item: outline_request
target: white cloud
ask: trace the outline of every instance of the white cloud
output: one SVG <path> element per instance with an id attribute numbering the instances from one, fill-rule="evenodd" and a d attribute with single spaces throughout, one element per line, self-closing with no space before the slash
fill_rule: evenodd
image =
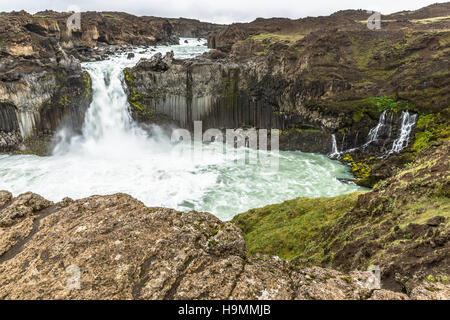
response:
<path id="1" fill-rule="evenodd" d="M 185 17 L 220 23 L 242 22 L 251 21 L 258 17 L 280 17 L 299 18 L 309 16 L 328 15 L 339 10 L 348 9 L 363 9 L 379 11 L 385 14 L 405 10 L 414 10 L 435 3 L 437 0 L 362 0 L 358 1 L 342 0 L 338 1 L 330 0 L 297 1 L 293 0 L 252 0 L 248 1 L 240 0 L 186 0 L 182 1 L 178 0 L 76 0 L 16 0 L 12 1 L 1 0 L 0 11 L 25 10 L 32 13 L 47 9 L 58 11 L 66 11 L 70 5 L 77 5 L 84 11 L 123 11 L 138 15 L 147 15 L 167 17 Z"/>

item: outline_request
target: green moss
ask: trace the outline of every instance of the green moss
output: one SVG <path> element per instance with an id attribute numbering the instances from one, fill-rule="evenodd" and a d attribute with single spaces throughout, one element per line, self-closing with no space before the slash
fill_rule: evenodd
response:
<path id="1" fill-rule="evenodd" d="M 158 94 L 151 92 L 147 92 L 147 94 L 143 94 L 137 93 L 135 87 L 134 80 L 130 72 L 130 69 L 126 68 L 123 71 L 125 81 L 127 85 L 129 92 L 128 97 L 128 101 L 131 107 L 135 109 L 140 115 L 145 116 L 154 117 L 154 109 L 145 105 L 145 99 L 156 99 Z"/>
<path id="2" fill-rule="evenodd" d="M 351 278 L 347 276 L 348 277 L 342 277 L 340 278 L 346 282 L 346 283 L 350 284 L 351 282 Z"/>
<path id="3" fill-rule="evenodd" d="M 423 114 L 419 116 L 416 127 L 417 132 L 415 134 L 415 141 L 412 147 L 413 152 L 418 153 L 423 149 L 431 145 L 432 143 L 441 141 L 450 140 L 450 127 L 448 117 L 440 113 L 436 114 Z"/>
<path id="4" fill-rule="evenodd" d="M 243 231 L 247 246 L 247 250 L 250 255 L 261 253 L 271 255 L 275 255 L 288 260 L 300 255 L 308 255 L 313 246 L 317 245 L 316 240 L 326 228 L 334 224 L 345 213 L 353 208 L 357 199 L 361 192 L 332 198 L 307 199 L 302 198 L 286 201 L 280 204 L 272 205 L 259 209 L 253 209 L 247 212 L 234 217 L 233 222 L 240 227 Z M 317 254 L 313 259 L 320 263 L 323 258 L 322 254 Z"/>
<path id="5" fill-rule="evenodd" d="M 377 97 L 368 97 L 360 99 L 330 102 L 323 104 L 324 107 L 333 109 L 337 111 L 351 112 L 353 122 L 356 123 L 360 122 L 366 114 L 371 118 L 376 119 L 383 111 L 388 110 L 392 111 L 396 113 L 403 110 L 415 110 L 415 107 L 406 101 L 401 100 L 397 100 L 392 96 L 381 96 Z"/>
<path id="6" fill-rule="evenodd" d="M 208 243 L 208 247 L 212 247 L 217 246 L 218 242 L 214 240 L 210 240 Z"/>
<path id="7" fill-rule="evenodd" d="M 364 116 L 364 114 L 361 110 L 357 110 L 353 112 L 352 117 L 353 122 L 360 122 Z"/>
<path id="8" fill-rule="evenodd" d="M 357 162 L 355 161 L 350 154 L 346 154 L 341 160 L 341 161 L 349 164 L 352 172 L 355 178 L 358 179 L 354 182 L 359 185 L 370 188 L 373 187 L 374 182 L 371 178 L 371 170 L 370 163 L 374 160 L 373 156 Z"/>
<path id="9" fill-rule="evenodd" d="M 71 101 L 72 100 L 68 99 L 68 97 L 64 95 L 64 96 L 61 97 L 59 103 L 61 106 L 65 106 L 71 103 Z"/>
<path id="10" fill-rule="evenodd" d="M 284 130 L 280 131 L 280 134 L 283 135 L 291 135 L 297 133 L 301 134 L 304 133 L 319 133 L 323 132 L 322 130 L 313 128 L 302 129 L 298 128 L 291 128 Z"/>
<path id="11" fill-rule="evenodd" d="M 294 33 L 290 34 L 284 34 L 266 33 L 262 33 L 260 34 L 254 35 L 250 37 L 249 38 L 256 41 L 265 41 L 272 42 L 285 41 L 290 43 L 294 43 L 304 38 L 303 34 Z"/>
<path id="12" fill-rule="evenodd" d="M 83 75 L 83 81 L 85 84 L 85 97 L 88 98 L 91 94 L 91 79 L 88 73 L 86 72 L 84 72 Z"/>

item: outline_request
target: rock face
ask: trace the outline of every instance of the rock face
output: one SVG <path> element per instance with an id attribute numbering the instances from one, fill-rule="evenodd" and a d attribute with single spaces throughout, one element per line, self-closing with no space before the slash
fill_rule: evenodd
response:
<path id="1" fill-rule="evenodd" d="M 374 282 L 373 273 L 355 271 L 348 274 L 321 268 L 301 268 L 276 258 L 246 258 L 245 243 L 239 228 L 228 222 L 222 222 L 210 214 L 194 212 L 184 213 L 162 208 L 148 208 L 128 195 L 96 196 L 76 201 L 68 199 L 56 204 L 50 202 L 37 195 L 29 193 L 13 198 L 9 192 L 1 191 L 0 199 L 0 299 L 369 299 L 409 299 L 406 295 L 388 291 L 375 292 L 369 284 Z M 420 286 L 415 288 L 416 297 L 431 299 L 443 298 L 448 300 L 448 288 L 437 285 L 435 292 L 429 291 Z"/>
<path id="2" fill-rule="evenodd" d="M 176 35 L 180 37 L 197 38 L 208 38 L 212 34 L 221 30 L 226 27 L 224 25 L 220 25 L 212 23 L 208 23 L 193 19 L 180 18 L 178 19 L 168 19 L 169 23 L 172 25 L 173 31 Z"/>
<path id="3" fill-rule="evenodd" d="M 449 205 L 450 185 L 450 141 L 433 144 L 419 153 L 415 161 L 389 178 L 378 183 L 372 191 L 359 194 L 344 195 L 336 198 L 310 199 L 301 198 L 287 201 L 282 204 L 272 205 L 259 209 L 253 209 L 245 213 L 234 217 L 233 221 L 243 230 L 249 253 L 275 255 L 291 260 L 292 264 L 307 265 L 318 265 L 342 270 L 365 269 L 372 265 L 378 265 L 381 269 L 381 282 L 383 288 L 413 294 L 415 285 L 424 281 L 427 283 L 448 285 L 450 249 L 449 236 L 450 209 Z M 433 291 L 431 287 L 420 294 Z"/>
<path id="4" fill-rule="evenodd" d="M 420 10 L 383 17 L 381 30 L 375 31 L 368 29 L 365 23 L 368 17 L 367 12 L 350 10 L 338 12 L 328 17 L 308 18 L 296 20 L 284 19 L 258 19 L 251 23 L 229 25 L 211 33 L 208 44 L 213 50 L 202 57 L 183 62 L 175 60 L 159 70 L 149 68 L 145 61 L 126 71 L 130 102 L 135 119 L 145 122 L 158 122 L 163 114 L 165 121 L 174 119 L 180 126 L 192 129 L 192 120 L 203 120 L 203 129 L 247 127 L 282 129 L 280 148 L 328 154 L 339 150 L 341 158 L 350 153 L 353 171 L 361 171 L 357 182 L 365 186 L 373 186 L 375 182 L 392 174 L 387 168 L 397 168 L 412 161 L 416 153 L 433 142 L 448 139 L 450 112 L 448 105 L 450 90 L 448 26 L 450 9 L 449 4 L 436 4 Z M 386 165 L 385 156 L 395 154 L 393 146 L 401 136 L 405 111 L 415 119 L 412 128 L 402 146 L 406 150 L 413 147 L 407 155 L 396 157 Z M 369 138 L 381 122 L 376 139 Z M 426 117 L 434 117 L 429 123 Z"/>
<path id="5" fill-rule="evenodd" d="M 9 45 L 18 38 L 35 40 L 42 36 L 48 42 L 56 41 L 65 49 L 71 49 L 80 50 L 84 47 L 93 47 L 104 44 L 111 44 L 153 45 L 159 43 L 172 43 L 178 41 L 170 23 L 164 19 L 148 17 L 137 17 L 129 14 L 117 12 L 82 12 L 80 16 L 81 29 L 67 27 L 67 21 L 72 13 L 62 13 L 51 11 L 39 12 L 33 15 L 21 11 L 3 14 L 1 20 L 3 33 L 2 38 L 5 45 Z M 36 50 L 43 46 L 38 43 L 32 50 L 24 41 L 20 47 L 13 47 L 8 49 L 17 51 Z"/>
<path id="6" fill-rule="evenodd" d="M 392 118 L 391 132 L 396 133 L 401 111 L 406 109 L 421 115 L 440 113 L 447 124 L 450 117 L 448 106 L 450 79 L 447 66 L 450 48 L 448 44 L 450 5 L 446 3 L 433 5 L 416 11 L 399 13 L 382 17 L 382 28 L 375 32 L 368 29 L 365 23 L 369 15 L 363 11 L 348 10 L 338 12 L 327 17 L 309 18 L 296 20 L 284 19 L 258 19 L 250 23 L 231 25 L 211 35 L 209 41 L 209 46 L 229 54 L 229 59 L 240 64 L 240 78 L 252 77 L 260 90 L 268 92 L 276 98 L 272 101 L 261 102 L 272 106 L 273 110 L 284 119 L 284 127 L 301 129 L 312 128 L 336 134 L 337 150 L 342 151 L 362 146 L 367 140 L 370 129 L 375 127 L 383 110 L 389 110 L 388 120 Z M 379 145 L 355 157 L 362 159 L 383 154 L 383 146 Z M 381 141 L 389 146 L 393 141 L 385 131 Z M 299 132 L 294 130 L 295 135 L 304 138 Z"/>
<path id="7" fill-rule="evenodd" d="M 54 61 L 42 66 L 40 62 L 31 62 L 25 61 L 14 68 L 0 75 L 4 77 L 0 84 L 0 152 L 11 151 L 25 148 L 39 154 L 44 154 L 48 152 L 47 145 L 41 146 L 38 141 L 52 136 L 56 130 L 64 126 L 76 131 L 80 130 L 83 122 L 85 112 L 89 106 L 92 98 L 91 84 L 89 74 L 81 70 L 79 63 L 64 55 L 58 62 Z M 12 74 L 17 75 L 14 79 L 5 78 Z"/>
<path id="8" fill-rule="evenodd" d="M 63 126 L 73 131 L 80 130 L 84 114 L 92 98 L 90 76 L 80 68 L 80 62 L 103 59 L 127 46 L 142 46 L 178 43 L 178 36 L 194 35 L 206 37 L 210 32 L 219 30 L 222 26 L 186 19 L 167 19 L 151 17 L 138 17 L 124 13 L 110 12 L 81 12 L 81 29 L 69 28 L 66 24 L 70 14 L 50 11 L 39 12 L 33 15 L 22 12 L 1 13 L 0 18 L 0 152 L 26 151 L 41 154 L 48 153 L 54 132 Z"/>
<path id="9" fill-rule="evenodd" d="M 372 119 L 368 116 L 352 123 L 352 109 L 339 111 L 319 108 L 315 106 L 302 106 L 295 103 L 287 104 L 282 99 L 291 84 L 282 72 L 267 74 L 266 61 L 250 59 L 246 61 L 236 61 L 222 58 L 213 52 L 198 58 L 187 60 L 173 60 L 173 54 L 169 53 L 163 58 L 159 53 L 151 59 L 142 59 L 135 67 L 124 70 L 129 100 L 133 118 L 139 122 L 161 123 L 161 115 L 165 121 L 172 120 L 179 126 L 192 130 L 194 121 L 202 120 L 204 130 L 211 128 L 223 129 L 228 128 L 253 127 L 259 129 L 275 128 L 282 130 L 279 146 L 283 149 L 327 154 L 332 152 L 332 134 L 336 133 L 337 148 L 341 151 L 361 147 L 367 142 L 369 133 L 379 123 L 380 118 Z M 402 119 L 402 112 L 385 111 L 386 121 L 378 132 L 377 141 L 363 150 L 366 154 L 381 155 L 387 153 L 399 135 Z M 308 94 L 309 88 L 296 88 L 304 94 Z M 291 111 L 283 113 L 280 108 L 286 108 Z M 351 129 L 346 128 L 347 123 L 351 123 Z"/>

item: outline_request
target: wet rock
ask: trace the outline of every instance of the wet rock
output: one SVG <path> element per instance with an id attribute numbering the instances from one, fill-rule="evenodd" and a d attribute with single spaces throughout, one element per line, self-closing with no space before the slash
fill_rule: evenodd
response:
<path id="1" fill-rule="evenodd" d="M 131 59 L 135 57 L 135 54 L 134 53 L 130 53 L 127 55 L 127 59 Z"/>

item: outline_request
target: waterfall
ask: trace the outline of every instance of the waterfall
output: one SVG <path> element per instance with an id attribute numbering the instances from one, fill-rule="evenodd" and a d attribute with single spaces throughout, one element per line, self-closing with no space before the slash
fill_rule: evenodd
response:
<path id="1" fill-rule="evenodd" d="M 147 136 L 146 132 L 138 127 L 132 120 L 128 108 L 127 96 L 123 86 L 123 75 L 122 70 L 131 63 L 127 60 L 121 59 L 113 59 L 94 63 L 87 63 L 83 65 L 84 69 L 88 72 L 92 80 L 93 100 L 89 108 L 86 113 L 81 135 L 72 137 L 70 131 L 62 130 L 58 133 L 59 142 L 53 150 L 53 154 L 58 155 L 73 153 L 85 152 L 89 154 L 103 153 L 110 154 L 115 154 L 118 149 L 126 150 L 131 148 L 133 143 L 137 143 L 142 142 Z"/>
<path id="2" fill-rule="evenodd" d="M 377 125 L 369 131 L 367 142 L 365 143 L 363 147 L 365 148 L 366 147 L 370 144 L 378 140 L 378 138 L 381 128 L 383 128 L 386 124 L 386 118 L 387 110 L 384 110 L 381 114 Z"/>
<path id="3" fill-rule="evenodd" d="M 393 153 L 398 153 L 406 147 L 408 146 L 411 132 L 413 128 L 416 123 L 417 118 L 417 114 L 410 115 L 408 111 L 403 111 L 401 117 L 401 126 L 399 130 L 399 134 L 398 138 L 394 141 L 391 149 L 388 154 L 389 155 Z"/>
<path id="4" fill-rule="evenodd" d="M 385 139 L 381 150 L 384 150 L 386 143 L 390 140 L 393 135 L 392 130 L 392 124 L 394 117 L 394 113 L 391 113 L 389 117 L 385 109 L 380 116 L 377 125 L 370 130 L 366 142 L 361 146 L 345 150 L 340 152 L 337 147 L 336 136 L 332 134 L 332 150 L 328 157 L 333 158 L 338 158 L 343 154 L 353 152 L 357 150 L 362 150 L 362 151 L 372 143 L 379 139 L 383 129 L 387 126 L 387 138 Z M 381 158 L 386 157 L 394 153 L 398 153 L 408 146 L 411 132 L 417 120 L 417 114 L 410 114 L 407 110 L 402 112 L 400 119 L 400 126 L 398 135 L 389 151 L 386 152 Z"/>
<path id="5" fill-rule="evenodd" d="M 329 153 L 329 157 L 334 158 L 339 158 L 341 156 L 341 152 L 338 151 L 337 143 L 336 139 L 336 135 L 334 134 L 332 134 L 332 149 L 330 155 Z"/>
<path id="6" fill-rule="evenodd" d="M 272 152 L 241 148 L 226 154 L 222 143 L 206 143 L 200 148 L 189 143 L 172 144 L 169 135 L 165 135 L 155 127 L 147 127 L 150 133 L 139 128 L 130 117 L 126 93 L 123 86 L 123 68 L 135 65 L 143 57 L 150 58 L 151 52 L 142 52 L 140 48 L 133 59 L 127 59 L 127 52 L 104 61 L 83 63 L 83 67 L 88 71 L 92 79 L 93 100 L 85 116 L 81 135 L 70 131 L 70 127 L 57 133 L 60 141 L 50 157 L 39 157 L 31 155 L 1 155 L 0 160 L 0 190 L 9 189 L 16 195 L 29 191 L 38 193 L 55 202 L 67 197 L 81 199 L 95 194 L 100 195 L 119 193 L 127 193 L 142 201 L 148 206 L 169 207 L 188 212 L 194 210 L 214 213 L 223 220 L 229 220 L 237 213 L 298 197 L 329 197 L 360 190 L 357 186 L 343 183 L 336 178 L 352 179 L 347 167 L 336 161 L 331 161 L 321 155 L 296 152 Z M 186 58 L 198 55 L 207 50 L 203 43 L 193 39 L 187 44 L 183 40 L 179 46 L 160 47 L 154 48 L 163 54 L 173 49 L 176 58 Z M 276 157 L 279 164 L 278 168 L 272 168 L 269 161 L 255 161 L 243 164 L 242 159 L 257 159 Z M 30 123 L 23 121 L 24 129 L 30 128 Z M 333 151 L 338 153 L 335 137 Z"/>

